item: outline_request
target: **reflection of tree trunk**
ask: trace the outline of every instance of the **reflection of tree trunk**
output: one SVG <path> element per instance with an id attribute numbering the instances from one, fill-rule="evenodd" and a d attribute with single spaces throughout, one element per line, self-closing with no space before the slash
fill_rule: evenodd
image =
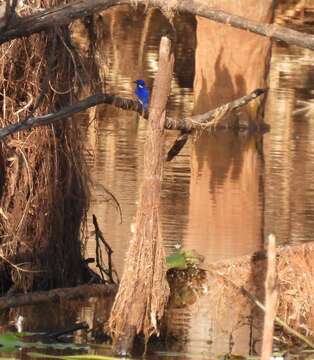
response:
<path id="1" fill-rule="evenodd" d="M 256 151 L 254 138 L 242 141 L 233 134 L 218 134 L 213 138 L 205 134 L 196 140 L 195 149 L 192 156 L 192 170 L 190 188 L 190 198 L 189 235 L 185 239 L 185 246 L 194 248 L 200 253 L 208 256 L 208 260 L 214 260 L 218 257 L 222 258 L 241 255 L 246 253 L 250 253 L 260 248 L 261 244 L 260 234 L 261 220 L 259 186 L 260 161 Z"/>
<path id="2" fill-rule="evenodd" d="M 196 100 L 195 111 L 199 113 L 203 112 L 229 101 L 237 97 L 242 96 L 257 88 L 265 87 L 269 63 L 270 47 L 270 40 L 253 34 L 232 28 L 225 25 L 216 23 L 199 17 L 197 28 L 196 69 L 194 87 Z M 218 1 L 212 0 L 212 5 L 234 14 L 247 17 L 247 18 L 265 23 L 272 19 L 273 11 L 271 0 L 264 1 L 260 5 L 256 5 L 256 1 L 250 0 L 237 2 L 223 1 Z M 245 115 L 246 120 L 255 115 L 255 111 Z"/>
<path id="3" fill-rule="evenodd" d="M 237 256 L 253 252 L 261 247 L 262 204 L 260 194 L 260 172 L 261 163 L 256 148 L 255 138 L 243 139 L 233 134 L 217 133 L 214 138 L 204 134 L 196 138 L 192 156 L 192 169 L 190 187 L 190 211 L 187 235 L 184 240 L 184 247 L 193 249 L 206 256 L 209 262 L 216 259 Z M 195 104 L 194 113 L 201 113 L 248 93 L 259 87 L 265 87 L 270 55 L 270 41 L 261 37 L 209 21 L 203 18 L 197 18 L 197 29 L 196 68 L 194 85 L 195 95 Z M 224 314 L 217 315 L 208 300 L 207 304 L 200 305 L 206 321 L 192 318 L 190 325 L 191 329 L 190 335 L 210 330 L 215 346 L 214 352 L 228 351 L 228 337 L 231 332 L 236 343 L 233 350 L 243 353 L 248 352 L 249 327 L 239 327 L 240 314 L 250 314 L 251 308 L 249 302 L 238 302 L 238 308 L 226 310 Z M 257 6 L 254 0 L 237 2 L 223 1 L 210 1 L 215 5 L 228 12 L 262 22 L 270 21 L 272 17 L 272 1 L 266 1 Z M 241 108 L 243 115 L 240 120 L 246 122 L 255 118 L 262 108 L 257 100 L 257 105 Z M 227 121 L 239 121 L 238 115 L 231 114 Z"/>
<path id="4" fill-rule="evenodd" d="M 207 133 L 197 139 L 192 156 L 192 170 L 190 188 L 190 209 L 187 233 L 183 243 L 184 248 L 193 249 L 206 256 L 207 261 L 211 262 L 218 259 L 227 258 L 251 253 L 261 248 L 262 244 L 261 233 L 262 215 L 260 191 L 260 172 L 261 162 L 256 150 L 256 138 L 242 139 L 231 133 L 218 133 L 213 137 L 208 137 Z M 189 335 L 195 338 L 201 333 L 210 332 L 213 343 L 210 350 L 216 352 L 228 351 L 228 336 L 232 333 L 235 343 L 233 351 L 240 353 L 248 353 L 249 327 L 238 326 L 238 322 L 246 316 L 249 316 L 252 308 L 250 302 L 237 300 L 237 307 L 226 308 L 222 314 L 219 307 L 215 309 L 211 300 L 207 298 L 197 305 L 199 315 L 195 316 L 194 311 L 190 325 L 191 330 Z"/>
<path id="5" fill-rule="evenodd" d="M 143 67 L 144 53 L 144 49 L 149 31 L 152 18 L 152 16 L 155 10 L 154 8 L 150 8 L 148 11 L 147 15 L 146 13 L 143 29 L 141 35 L 140 44 L 139 42 L 138 58 L 137 71 L 139 74 Z"/>

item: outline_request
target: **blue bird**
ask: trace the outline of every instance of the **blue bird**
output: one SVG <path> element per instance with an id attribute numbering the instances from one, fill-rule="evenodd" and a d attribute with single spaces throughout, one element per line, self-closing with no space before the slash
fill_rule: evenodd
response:
<path id="1" fill-rule="evenodd" d="M 136 95 L 138 100 L 141 104 L 142 105 L 144 110 L 147 111 L 148 107 L 150 94 L 149 90 L 146 86 L 144 80 L 136 80 L 135 83 L 136 84 L 135 95 Z"/>

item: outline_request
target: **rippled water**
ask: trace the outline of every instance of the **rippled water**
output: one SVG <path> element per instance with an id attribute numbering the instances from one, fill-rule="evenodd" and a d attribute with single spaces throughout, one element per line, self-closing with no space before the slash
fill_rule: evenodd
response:
<path id="1" fill-rule="evenodd" d="M 313 240 L 314 222 L 314 73 L 313 52 L 274 42 L 270 73 L 270 87 L 264 120 L 271 125 L 271 131 L 263 136 L 250 136 L 245 133 L 219 132 L 214 134 L 198 133 L 187 144 L 178 157 L 165 165 L 161 208 L 164 243 L 168 254 L 179 246 L 195 250 L 206 257 L 208 262 L 252 253 L 264 246 L 264 238 L 271 232 L 276 234 L 278 242 L 282 244 L 298 243 Z M 131 112 L 114 109 L 108 106 L 100 109 L 98 120 L 92 122 L 88 129 L 89 150 L 86 156 L 90 168 L 93 184 L 90 214 L 95 213 L 102 231 L 114 250 L 114 263 L 121 276 L 123 263 L 130 239 L 135 218 L 139 188 L 142 179 L 144 146 L 147 123 Z M 97 55 L 103 68 L 106 91 L 133 98 L 135 78 L 144 78 L 151 88 L 157 68 L 159 38 L 168 27 L 166 19 L 156 9 L 144 13 L 133 9 L 131 17 L 127 7 L 119 7 L 107 12 L 100 20 L 104 39 Z M 180 352 L 187 352 L 194 358 L 232 351 L 239 354 L 248 354 L 252 337 L 252 328 L 248 324 L 252 311 L 251 306 L 243 305 L 239 298 L 229 298 L 233 306 L 218 315 L 209 297 L 205 295 L 187 309 L 174 309 L 169 314 L 169 329 L 182 340 L 169 346 L 167 350 L 175 351 L 181 359 Z M 190 115 L 194 108 L 193 82 L 194 78 L 196 38 L 196 20 L 189 16 L 181 16 L 174 19 L 178 34 L 178 43 L 176 49 L 176 61 L 168 113 L 173 116 Z M 101 324 L 106 316 L 103 309 L 109 306 L 92 300 L 87 307 L 79 304 L 17 309 L 8 314 L 2 314 L 1 323 L 6 323 L 18 313 L 28 318 L 28 329 L 44 330 L 62 326 L 83 319 L 92 327 L 97 323 Z M 302 31 L 313 31 L 314 12 L 308 11 L 303 15 L 286 13 L 277 20 Z M 168 150 L 177 136 L 177 132 L 166 132 L 166 147 Z M 107 193 L 106 188 L 116 197 L 122 209 L 122 218 Z M 88 244 L 89 255 L 94 256 L 94 242 L 92 234 Z M 260 338 L 260 326 L 255 326 L 254 339 Z M 98 349 L 97 353 L 107 352 Z"/>
<path id="2" fill-rule="evenodd" d="M 165 165 L 162 199 L 162 225 L 165 247 L 169 253 L 177 246 L 195 250 L 206 257 L 208 262 L 251 253 L 264 247 L 264 237 L 273 232 L 279 244 L 291 244 L 312 240 L 314 229 L 314 172 L 313 151 L 314 81 L 313 52 L 274 42 L 270 73 L 270 87 L 264 120 L 271 125 L 271 131 L 263 136 L 252 137 L 244 133 L 219 132 L 213 135 L 196 134 L 176 159 Z M 94 158 L 90 160 L 95 187 L 91 211 L 96 214 L 107 238 L 115 251 L 114 260 L 120 275 L 123 267 L 123 261 L 132 233 L 138 194 L 143 168 L 143 155 L 146 130 L 146 123 L 134 114 L 107 108 L 100 114 L 104 121 L 94 124 L 89 133 Z M 106 79 L 108 90 L 131 98 L 135 87 L 132 82 L 137 78 L 144 78 L 151 87 L 157 67 L 158 45 L 161 33 L 166 25 L 159 11 L 151 11 L 144 17 L 137 12 L 131 18 L 121 9 L 112 12 L 108 21 L 111 34 L 115 41 L 107 43 L 105 49 L 108 68 Z M 234 309 L 214 321 L 209 298 L 205 296 L 187 310 L 178 309 L 171 312 L 170 331 L 187 341 L 171 348 L 172 350 L 215 354 L 229 351 L 231 342 L 235 353 L 248 353 L 251 328 L 240 324 L 239 315 Z M 182 116 L 192 113 L 194 104 L 193 90 L 195 39 L 195 21 L 192 17 L 176 18 L 179 43 L 176 50 L 176 65 L 169 104 L 169 115 Z M 310 29 L 313 13 L 307 12 L 303 21 L 282 16 L 279 21 L 303 30 Z M 103 201 L 103 187 L 108 188 L 117 198 L 123 211 L 123 220 L 121 224 L 115 207 Z M 177 134 L 167 131 L 167 149 L 171 146 Z M 247 316 L 251 313 L 251 307 L 246 305 Z M 257 329 L 255 336 L 260 338 L 260 333 Z"/>

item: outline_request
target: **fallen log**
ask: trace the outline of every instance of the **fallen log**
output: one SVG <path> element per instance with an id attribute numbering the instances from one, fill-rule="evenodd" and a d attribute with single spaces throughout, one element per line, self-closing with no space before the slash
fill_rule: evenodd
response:
<path id="1" fill-rule="evenodd" d="M 71 116 L 94 106 L 102 104 L 108 104 L 126 110 L 131 110 L 143 115 L 143 117 L 147 119 L 149 115 L 147 111 L 143 113 L 143 109 L 140 103 L 134 100 L 119 97 L 114 95 L 105 94 L 101 93 L 88 97 L 74 104 L 65 107 L 57 112 L 35 117 L 28 117 L 23 121 L 18 123 L 14 123 L 6 127 L 0 129 L 0 140 L 2 140 L 8 136 L 18 132 L 40 126 L 48 125 L 60 120 L 68 120 Z M 214 126 L 219 127 L 217 120 L 231 112 L 245 105 L 266 92 L 266 89 L 256 89 L 251 93 L 203 114 L 193 116 L 180 119 L 171 118 L 167 117 L 164 126 L 166 129 L 177 130 L 182 130 L 189 131 L 198 127 L 207 127 L 212 120 L 214 122 Z"/>
<path id="2" fill-rule="evenodd" d="M 112 284 L 88 284 L 70 288 L 59 288 L 47 291 L 37 291 L 24 294 L 17 294 L 9 296 L 0 297 L 0 310 L 2 310 L 14 307 L 29 305 L 34 305 L 49 302 L 55 303 L 59 303 L 63 301 L 70 300 L 84 299 L 92 297 L 102 297 L 115 296 L 117 290 L 117 286 Z"/>
<path id="3" fill-rule="evenodd" d="M 96 12 L 102 11 L 114 6 L 126 4 L 135 5 L 133 0 L 79 0 L 68 4 L 41 11 L 29 16 L 18 18 L 7 27 L 0 35 L 0 45 L 10 40 L 21 37 L 28 36 L 34 33 L 48 30 L 57 26 L 68 24 L 77 19 L 91 15 Z M 209 4 L 204 4 L 204 2 L 192 0 L 180 0 L 175 3 L 173 10 L 177 12 L 186 12 L 237 28 L 252 32 L 257 34 L 285 42 L 292 45 L 295 45 L 314 50 L 314 35 L 306 34 L 274 24 L 261 24 L 247 19 L 240 16 L 233 15 L 220 10 L 212 9 Z M 140 4 L 153 6 L 161 8 L 165 7 L 165 0 L 136 0 L 135 3 Z"/>

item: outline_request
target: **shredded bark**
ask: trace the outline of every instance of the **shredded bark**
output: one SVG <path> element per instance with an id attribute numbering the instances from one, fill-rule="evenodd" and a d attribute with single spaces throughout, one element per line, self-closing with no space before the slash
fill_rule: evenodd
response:
<path id="1" fill-rule="evenodd" d="M 164 157 L 164 136 L 165 110 L 170 89 L 174 59 L 171 49 L 171 41 L 164 36 L 161 41 L 159 55 L 159 67 L 154 84 L 150 109 L 148 133 L 145 145 L 144 168 L 144 177 L 140 192 L 140 196 L 136 219 L 136 230 L 134 238 L 132 238 L 126 258 L 126 262 L 118 293 L 114 303 L 109 321 L 109 329 L 113 336 L 115 353 L 123 354 L 130 353 L 135 334 L 143 333 L 146 340 L 153 334 L 159 334 L 159 322 L 163 315 L 169 292 L 169 288 L 166 278 L 165 253 L 163 247 L 159 212 L 161 185 Z"/>

